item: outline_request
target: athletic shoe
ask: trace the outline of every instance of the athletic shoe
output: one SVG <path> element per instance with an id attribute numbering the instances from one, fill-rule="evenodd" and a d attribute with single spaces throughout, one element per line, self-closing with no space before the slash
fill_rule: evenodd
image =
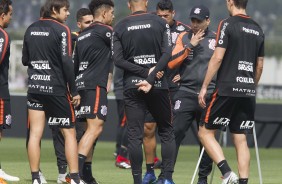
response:
<path id="1" fill-rule="evenodd" d="M 171 180 L 167 180 L 167 178 L 164 182 L 164 184 L 176 184 Z"/>
<path id="2" fill-rule="evenodd" d="M 123 169 L 130 169 L 131 167 L 130 161 L 126 158 L 119 155 L 118 155 L 116 159 L 115 165 L 117 165 L 115 166 Z"/>
<path id="3" fill-rule="evenodd" d="M 152 173 L 146 172 L 143 179 L 142 184 L 154 184 L 156 181 L 156 177 L 154 173 Z"/>
<path id="4" fill-rule="evenodd" d="M 238 184 L 239 183 L 239 179 L 237 175 L 236 175 L 232 170 L 227 178 L 223 178 L 222 184 Z"/>
<path id="5" fill-rule="evenodd" d="M 208 184 L 206 180 L 199 180 L 197 184 Z"/>
<path id="6" fill-rule="evenodd" d="M 41 179 L 34 179 L 32 182 L 32 184 L 41 184 L 43 183 L 39 180 Z"/>
<path id="7" fill-rule="evenodd" d="M 94 177 L 93 177 L 89 180 L 87 180 L 83 179 L 83 181 L 87 184 L 99 184 L 99 181 L 98 183 Z"/>
<path id="8" fill-rule="evenodd" d="M 70 184 L 85 184 L 87 183 L 82 180 L 81 179 L 79 183 L 76 183 L 72 178 Z"/>
<path id="9" fill-rule="evenodd" d="M 69 174 L 65 173 L 66 174 L 59 174 L 57 180 L 57 184 L 70 183 L 70 179 L 71 181 Z"/>
<path id="10" fill-rule="evenodd" d="M 18 181 L 21 180 L 17 177 L 9 175 L 6 173 L 1 169 L 0 170 L 0 178 L 1 178 L 7 181 Z"/>
<path id="11" fill-rule="evenodd" d="M 154 169 L 161 169 L 162 161 L 157 157 L 155 157 L 154 160 Z"/>
<path id="12" fill-rule="evenodd" d="M 39 176 L 42 184 L 47 184 L 47 183 L 46 179 L 41 171 L 39 171 Z"/>
<path id="13" fill-rule="evenodd" d="M 0 178 L 0 184 L 7 184 L 7 183 L 4 179 Z"/>

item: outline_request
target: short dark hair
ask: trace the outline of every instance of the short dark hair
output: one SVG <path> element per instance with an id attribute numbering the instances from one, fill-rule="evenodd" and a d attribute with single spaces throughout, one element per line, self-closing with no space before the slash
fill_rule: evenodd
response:
<path id="1" fill-rule="evenodd" d="M 81 21 L 83 16 L 90 15 L 92 15 L 91 11 L 89 9 L 85 8 L 82 8 L 78 10 L 76 16 L 77 22 Z"/>
<path id="2" fill-rule="evenodd" d="M 174 10 L 172 1 L 170 0 L 161 0 L 157 3 L 156 10 L 163 10 L 161 11 L 166 10 L 173 11 Z"/>
<path id="3" fill-rule="evenodd" d="M 246 9 L 248 1 L 249 0 L 234 0 L 234 3 L 235 7 L 239 8 Z"/>
<path id="4" fill-rule="evenodd" d="M 103 7 L 105 8 L 109 8 L 114 7 L 114 4 L 112 0 L 92 0 L 89 4 L 89 6 L 88 4 L 89 9 L 94 17 L 97 15 L 97 10 Z"/>
<path id="5" fill-rule="evenodd" d="M 44 6 L 44 17 L 50 17 L 52 15 L 53 9 L 54 7 L 55 11 L 59 12 L 61 8 L 65 7 L 69 8 L 70 4 L 68 0 L 47 0 Z"/>
<path id="6" fill-rule="evenodd" d="M 0 14 L 5 13 L 3 14 L 7 14 L 10 10 L 9 6 L 12 5 L 12 1 L 10 0 L 1 0 L 0 3 Z"/>

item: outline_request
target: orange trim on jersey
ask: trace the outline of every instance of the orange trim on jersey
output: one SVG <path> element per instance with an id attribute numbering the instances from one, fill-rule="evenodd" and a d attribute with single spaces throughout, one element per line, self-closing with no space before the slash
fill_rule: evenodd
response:
<path id="1" fill-rule="evenodd" d="M 75 122 L 75 115 L 73 105 L 71 103 L 71 99 L 70 95 L 67 95 L 67 98 L 70 106 L 72 119 L 72 122 Z"/>
<path id="2" fill-rule="evenodd" d="M 98 25 L 96 24 L 107 27 L 113 31 L 113 28 L 110 26 L 105 24 L 99 23 L 95 23 L 92 25 Z"/>
<path id="3" fill-rule="evenodd" d="M 248 19 L 252 17 L 246 15 L 240 14 L 238 14 L 233 16 L 239 16 L 243 18 L 247 18 Z"/>
<path id="4" fill-rule="evenodd" d="M 186 49 L 183 44 L 183 38 L 187 33 L 188 32 L 184 32 L 180 33 L 176 41 L 175 47 L 174 48 L 172 52 L 172 59 L 173 60 L 169 61 L 168 66 L 169 69 L 173 69 L 179 67 L 183 62 L 185 58 L 187 58 L 191 50 L 192 49 L 188 48 Z"/>
<path id="5" fill-rule="evenodd" d="M 220 29 L 222 24 L 224 20 L 222 20 L 219 24 L 218 26 L 216 39 L 216 43 L 218 43 L 218 41 L 220 33 Z"/>
<path id="6" fill-rule="evenodd" d="M 186 26 L 187 28 L 191 29 L 191 27 L 190 26 L 179 21 L 175 20 L 176 22 L 177 27 L 179 24 L 182 25 Z"/>
<path id="7" fill-rule="evenodd" d="M 71 37 L 71 32 L 69 28 L 70 27 L 68 27 L 65 25 L 55 20 L 51 19 L 43 19 L 45 18 L 41 19 L 42 20 L 47 20 L 52 21 L 59 24 L 60 25 L 66 28 L 68 36 L 68 42 L 69 52 L 69 56 L 72 56 L 72 47 L 71 42 L 72 44 Z"/>
<path id="8" fill-rule="evenodd" d="M 95 115 L 98 111 L 99 104 L 100 98 L 100 88 L 98 85 L 96 88 L 96 95 L 94 109 L 94 113 Z"/>
<path id="9" fill-rule="evenodd" d="M 121 127 L 124 127 L 126 123 L 127 118 L 126 117 L 125 112 L 123 118 L 121 122 Z"/>
<path id="10" fill-rule="evenodd" d="M 218 91 L 217 89 L 213 95 L 212 94 L 212 99 L 206 113 L 205 119 L 205 123 L 208 123 L 210 115 L 211 109 L 211 108 L 213 105 L 215 101 L 216 97 L 218 93 Z"/>
<path id="11" fill-rule="evenodd" d="M 3 99 L 0 99 L 0 125 L 3 125 L 4 121 L 4 103 Z"/>
<path id="12" fill-rule="evenodd" d="M 1 58 L 0 63 L 1 64 L 2 63 L 6 53 L 8 46 L 9 41 L 8 34 L 5 32 L 7 31 L 5 31 L 1 28 L 0 27 L 0 31 L 3 32 L 4 36 L 4 46 Z"/>

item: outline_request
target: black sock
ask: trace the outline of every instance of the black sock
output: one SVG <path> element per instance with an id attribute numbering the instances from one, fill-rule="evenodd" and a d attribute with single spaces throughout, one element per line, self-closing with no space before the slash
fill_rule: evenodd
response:
<path id="1" fill-rule="evenodd" d="M 153 170 L 154 166 L 154 163 L 150 163 L 152 164 L 146 164 L 147 172 L 150 173 L 154 173 L 154 168 Z"/>
<path id="2" fill-rule="evenodd" d="M 80 178 L 78 173 L 70 173 L 70 178 L 75 181 L 75 183 L 79 184 L 80 182 Z"/>
<path id="3" fill-rule="evenodd" d="M 40 181 L 39 171 L 35 172 L 31 172 L 32 177 L 32 181 L 36 179 L 38 179 Z"/>
<path id="4" fill-rule="evenodd" d="M 126 147 L 125 146 L 121 146 L 119 151 L 119 155 L 125 158 L 128 158 L 128 151 Z"/>
<path id="5" fill-rule="evenodd" d="M 134 184 L 141 184 L 142 182 L 142 175 L 140 174 L 133 174 Z"/>
<path id="6" fill-rule="evenodd" d="M 81 154 L 78 154 L 79 166 L 79 173 L 80 177 L 83 177 L 83 168 L 85 161 L 87 157 Z"/>
<path id="7" fill-rule="evenodd" d="M 92 169 L 92 162 L 85 162 L 83 168 L 83 180 L 87 181 L 89 182 L 93 180 Z"/>
<path id="8" fill-rule="evenodd" d="M 67 165 L 60 165 L 62 166 L 58 166 L 59 175 L 60 174 L 65 174 L 67 171 Z"/>
<path id="9" fill-rule="evenodd" d="M 222 174 L 223 177 L 226 173 L 231 172 L 231 170 L 226 160 L 223 160 L 217 164 L 218 167 Z"/>
<path id="10" fill-rule="evenodd" d="M 239 184 L 247 184 L 248 182 L 248 178 L 240 178 L 239 180 Z"/>

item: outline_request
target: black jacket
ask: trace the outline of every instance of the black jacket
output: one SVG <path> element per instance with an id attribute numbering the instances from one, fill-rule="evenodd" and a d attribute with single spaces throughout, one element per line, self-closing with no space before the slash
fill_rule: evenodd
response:
<path id="1" fill-rule="evenodd" d="M 5 99 L 9 99 L 10 97 L 8 83 L 8 75 L 9 67 L 10 59 L 9 61 L 10 53 L 10 41 L 9 36 L 5 30 L 1 28 L 0 29 L 0 98 Z"/>
<path id="2" fill-rule="evenodd" d="M 72 60 L 71 33 L 69 28 L 63 24 L 59 23 L 56 19 L 50 18 L 45 18 L 47 19 L 42 19 L 30 25 L 26 31 L 24 38 L 23 49 L 22 62 L 24 66 L 28 66 L 28 93 L 61 96 L 66 95 L 68 90 L 69 90 L 72 96 L 76 96 L 78 94 L 75 86 L 75 82 L 74 69 Z"/>

